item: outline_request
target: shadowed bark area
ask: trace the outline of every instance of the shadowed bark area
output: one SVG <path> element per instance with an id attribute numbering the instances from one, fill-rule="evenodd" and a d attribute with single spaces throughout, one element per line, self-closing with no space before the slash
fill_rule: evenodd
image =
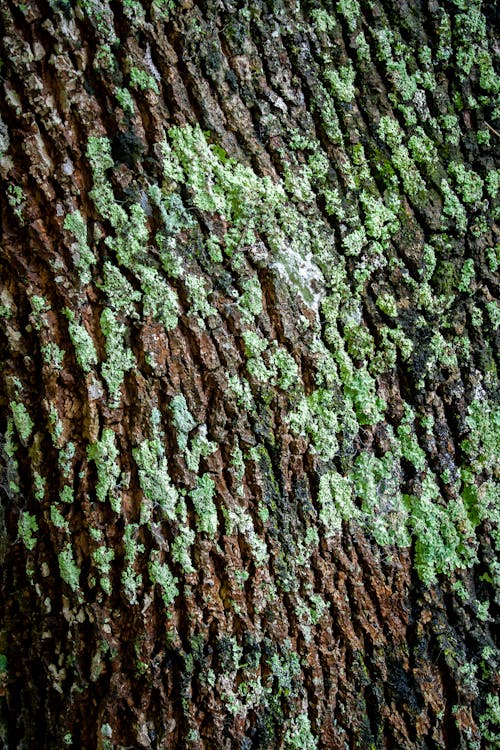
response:
<path id="1" fill-rule="evenodd" d="M 5 748 L 377 749 L 381 748 L 495 748 L 500 741 L 498 621 L 499 610 L 498 403 L 498 145 L 500 137 L 497 14 L 494 3 L 349 0 L 78 0 L 1 2 L 0 171 L 3 197 L 0 270 L 2 475 L 1 484 L 2 629 L 0 633 L 1 737 Z"/>

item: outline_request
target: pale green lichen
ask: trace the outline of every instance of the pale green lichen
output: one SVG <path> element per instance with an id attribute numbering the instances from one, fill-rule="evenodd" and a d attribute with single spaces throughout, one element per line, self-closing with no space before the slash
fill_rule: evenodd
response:
<path id="1" fill-rule="evenodd" d="M 116 98 L 124 112 L 130 114 L 134 114 L 134 102 L 132 96 L 127 88 L 118 88 L 115 92 Z"/>
<path id="2" fill-rule="evenodd" d="M 329 472 L 321 476 L 320 480 L 317 500 L 319 505 L 319 517 L 325 528 L 327 537 L 333 535 L 341 529 L 343 519 L 349 519 L 355 521 L 360 520 L 361 515 L 354 503 L 353 491 L 353 487 L 352 483 L 349 479 L 342 476 L 337 472 Z"/>
<path id="3" fill-rule="evenodd" d="M 298 383 L 299 369 L 292 355 L 287 352 L 287 350 L 280 346 L 271 354 L 270 365 L 271 369 L 276 372 L 276 384 L 286 392 L 294 385 Z"/>
<path id="4" fill-rule="evenodd" d="M 467 553 L 461 527 L 470 532 L 469 506 L 444 504 L 417 437 L 415 416 L 408 407 L 395 435 L 389 430 L 390 451 L 370 461 L 358 448 L 363 426 L 382 422 L 386 405 L 378 394 L 378 377 L 414 357 L 414 343 L 404 322 L 402 301 L 383 291 L 376 303 L 389 318 L 376 341 L 366 329 L 361 301 L 365 285 L 378 269 L 396 269 L 413 302 L 422 312 L 417 331 L 427 325 L 427 313 L 441 317 L 449 309 L 448 294 L 436 294 L 436 275 L 441 269 L 442 246 L 432 237 L 422 251 L 423 269 L 419 282 L 413 282 L 403 263 L 396 265 L 390 243 L 404 219 L 399 185 L 418 206 L 428 202 L 427 179 L 442 188 L 443 220 L 453 233 L 467 231 L 465 205 L 479 202 L 483 188 L 476 176 L 453 162 L 446 181 L 435 171 L 436 151 L 440 143 L 420 127 L 409 101 L 413 96 L 424 105 L 423 89 L 432 89 L 432 54 L 445 55 L 445 48 L 418 51 L 423 68 L 413 73 L 412 52 L 388 31 L 375 30 L 379 54 L 387 66 L 393 88 L 392 100 L 399 118 L 412 126 L 410 139 L 396 118 L 383 117 L 378 126 L 383 143 L 380 175 L 386 189 L 382 196 L 371 172 L 368 154 L 360 143 L 346 147 L 347 160 L 341 171 L 351 196 L 347 199 L 328 184 L 329 162 L 317 141 L 295 137 L 295 148 L 303 150 L 302 161 L 284 157 L 283 180 L 273 184 L 233 160 L 196 127 L 172 128 L 163 147 L 165 184 L 149 188 L 149 197 L 164 227 L 156 239 L 164 272 L 182 280 L 191 310 L 200 320 L 214 314 L 208 278 L 193 272 L 184 277 L 183 263 L 175 249 L 175 234 L 194 224 L 177 190 L 181 182 L 195 208 L 224 219 L 227 233 L 204 240 L 204 250 L 216 265 L 230 257 L 234 272 L 244 267 L 241 249 L 254 244 L 256 231 L 264 239 L 274 265 L 294 289 L 299 286 L 297 268 L 276 262 L 280 253 L 305 259 L 311 250 L 328 284 L 328 297 L 322 288 L 322 331 L 314 333 L 315 387 L 305 395 L 299 380 L 297 364 L 284 347 L 275 348 L 257 334 L 253 319 L 262 313 L 262 294 L 257 276 L 232 289 L 243 323 L 254 330 L 243 333 L 248 374 L 255 378 L 251 388 L 245 376 L 228 375 L 229 393 L 243 410 L 251 412 L 260 399 L 268 404 L 274 388 L 295 389 L 292 409 L 287 419 L 292 431 L 306 436 L 321 463 L 338 459 L 342 472 L 320 464 L 320 519 L 328 534 L 349 517 L 363 524 L 380 544 L 409 544 L 415 538 L 417 569 L 427 583 L 453 568 L 471 564 L 475 552 Z M 104 176 L 111 163 L 109 144 L 102 140 L 89 156 L 93 160 L 94 178 L 101 195 L 95 199 L 106 213 L 118 237 L 106 239 L 121 265 L 134 271 L 145 291 L 148 281 L 144 268 L 149 236 L 144 208 L 136 206 L 127 211 L 117 204 Z M 172 415 L 179 448 L 192 472 L 198 472 L 201 460 L 215 448 L 191 414 L 183 395 L 172 402 Z M 317 195 L 325 199 L 328 210 L 342 222 L 342 251 L 352 256 L 352 277 L 326 242 L 321 223 L 303 219 L 295 204 L 314 205 Z M 213 480 L 205 473 L 190 494 L 196 512 L 196 530 L 214 535 L 218 529 Z M 452 355 L 457 341 L 439 325 L 431 337 L 421 380 L 441 368 L 458 369 L 458 359 Z M 187 526 L 184 500 L 178 502 L 181 531 L 175 542 L 175 562 L 191 571 L 189 552 L 196 533 Z M 222 507 L 226 523 L 251 539 L 256 556 L 265 561 L 267 552 L 241 508 L 230 513 Z M 333 95 L 324 92 L 324 116 L 335 115 L 333 97 L 351 99 L 354 80 L 347 70 L 331 80 Z M 410 462 L 418 472 L 410 496 L 400 493 L 404 472 L 401 461 Z M 459 130 L 458 120 L 441 118 L 447 149 Z M 152 264 L 150 275 L 164 292 L 169 288 Z M 145 312 L 161 320 L 156 304 L 144 304 Z M 425 521 L 433 507 L 437 519 L 434 529 Z M 240 466 L 235 484 L 237 494 L 243 493 Z M 349 26 L 355 28 L 355 15 L 342 11 Z M 260 508 L 261 518 L 267 523 L 269 508 Z M 151 510 L 141 511 L 141 518 L 151 518 Z M 396 325 L 398 309 L 403 325 Z M 439 132 L 438 122 L 428 123 Z"/>
<path id="5" fill-rule="evenodd" d="M 248 323 L 252 322 L 255 316 L 260 315 L 263 309 L 262 300 L 262 289 L 257 275 L 247 279 L 242 283 L 241 287 L 243 291 L 238 300 L 238 304 L 242 311 L 242 316 L 243 322 Z"/>
<path id="6" fill-rule="evenodd" d="M 49 431 L 51 435 L 53 444 L 57 447 L 59 447 L 59 443 L 63 432 L 63 427 L 56 407 L 54 404 L 50 404 L 48 417 L 49 419 Z"/>
<path id="7" fill-rule="evenodd" d="M 479 722 L 483 739 L 491 743 L 491 747 L 497 747 L 500 743 L 500 701 L 499 696 L 492 693 L 486 693 L 486 708 L 479 718 Z"/>
<path id="8" fill-rule="evenodd" d="M 39 527 L 37 522 L 35 516 L 26 511 L 22 511 L 19 517 L 18 524 L 18 536 L 28 550 L 33 550 L 36 545 L 37 541 L 36 537 L 34 536 L 34 532 L 38 531 Z"/>
<path id="9" fill-rule="evenodd" d="M 75 561 L 71 544 L 68 542 L 58 556 L 60 574 L 62 579 L 73 591 L 77 591 L 79 588 L 79 584 L 80 570 Z"/>
<path id="10" fill-rule="evenodd" d="M 397 434 L 399 439 L 402 456 L 412 464 L 418 471 L 422 471 L 425 467 L 426 461 L 426 456 L 424 450 L 419 446 L 415 431 L 415 416 L 413 411 L 409 405 L 405 403 L 405 414 L 397 430 Z"/>
<path id="11" fill-rule="evenodd" d="M 247 370 L 252 377 L 261 382 L 267 382 L 275 373 L 268 367 L 260 355 L 268 348 L 268 341 L 258 334 L 253 331 L 244 331 L 243 336 L 245 347 L 245 354 L 248 358 L 247 363 Z"/>
<path id="12" fill-rule="evenodd" d="M 189 310 L 190 314 L 199 316 L 199 321 L 203 327 L 205 318 L 216 314 L 216 310 L 208 301 L 208 293 L 206 287 L 206 283 L 204 279 L 193 274 L 187 274 L 184 280 L 187 291 L 188 299 L 190 306 Z"/>
<path id="13" fill-rule="evenodd" d="M 187 448 L 189 433 L 196 427 L 196 423 L 188 408 L 184 394 L 177 394 L 172 400 L 170 406 L 175 427 L 177 434 L 177 441 L 180 452 L 186 452 Z"/>
<path id="14" fill-rule="evenodd" d="M 14 214 L 18 219 L 22 221 L 23 217 L 23 208 L 26 201 L 26 197 L 21 186 L 17 185 L 10 184 L 7 188 L 7 200 L 9 204 L 13 209 Z"/>
<path id="15" fill-rule="evenodd" d="M 405 498 L 410 510 L 410 521 L 412 532 L 416 538 L 415 549 L 415 567 L 421 579 L 428 585 L 435 582 L 439 573 L 450 574 L 457 568 L 469 567 L 477 561 L 474 525 L 469 518 L 467 510 L 461 498 L 451 501 L 446 508 L 440 505 L 440 493 L 435 479 L 428 473 L 423 482 L 420 496 Z"/>
<path id="16" fill-rule="evenodd" d="M 173 484 L 168 472 L 168 465 L 163 444 L 159 437 L 152 440 L 146 440 L 131 452 L 138 467 L 140 485 L 148 502 L 154 507 L 158 506 L 166 518 L 171 520 L 175 519 L 175 513 L 178 496 L 177 490 Z"/>
<path id="17" fill-rule="evenodd" d="M 92 557 L 100 574 L 100 584 L 104 592 L 109 595 L 111 594 L 111 583 L 109 575 L 111 571 L 111 563 L 115 556 L 114 550 L 102 545 L 92 551 Z"/>
<path id="18" fill-rule="evenodd" d="M 205 458 L 214 453 L 217 449 L 217 442 L 209 441 L 207 437 L 207 429 L 205 425 L 202 425 L 199 429 L 198 433 L 192 439 L 189 447 L 186 451 L 186 462 L 188 469 L 196 473 L 198 472 L 201 458 Z"/>
<path id="19" fill-rule="evenodd" d="M 46 486 L 47 482 L 45 477 L 41 476 L 37 471 L 33 471 L 33 482 L 34 496 L 38 501 L 42 501 L 45 496 Z"/>
<path id="20" fill-rule="evenodd" d="M 112 508 L 116 513 L 120 513 L 121 505 L 120 496 L 118 488 L 118 479 L 120 475 L 120 467 L 116 460 L 119 454 L 116 444 L 114 431 L 109 428 L 104 428 L 102 432 L 101 439 L 87 446 L 87 457 L 89 461 L 94 461 L 97 472 L 97 480 L 95 491 L 97 498 L 100 502 L 105 502 L 108 497 Z"/>
<path id="21" fill-rule="evenodd" d="M 466 439 L 462 443 L 462 449 L 466 452 L 473 470 L 478 474 L 484 471 L 495 472 L 498 468 L 500 452 L 500 409 L 485 398 L 477 398 L 469 405 L 468 414 L 465 421 L 470 432 Z"/>
<path id="22" fill-rule="evenodd" d="M 42 326 L 47 325 L 46 314 L 50 309 L 44 297 L 37 295 L 31 295 L 30 300 L 32 311 L 31 318 L 33 322 L 33 326 L 37 331 L 41 330 Z"/>
<path id="23" fill-rule="evenodd" d="M 197 487 L 189 493 L 193 503 L 196 515 L 196 527 L 199 532 L 205 532 L 209 537 L 214 537 L 218 529 L 218 524 L 217 507 L 214 502 L 215 488 L 215 481 L 206 473 L 197 478 Z"/>
<path id="24" fill-rule="evenodd" d="M 381 294 L 377 299 L 376 302 L 377 307 L 383 312 L 387 315 L 391 317 L 397 317 L 398 313 L 397 305 L 396 301 L 392 295 L 389 292 Z"/>
<path id="25" fill-rule="evenodd" d="M 125 346 L 125 337 L 127 330 L 126 326 L 119 321 L 111 309 L 107 308 L 102 313 L 100 319 L 101 328 L 106 340 L 106 351 L 107 359 L 102 365 L 102 375 L 107 384 L 111 399 L 111 407 L 117 407 L 120 401 L 121 387 L 124 381 L 125 373 L 136 365 L 135 358 L 132 351 Z"/>
<path id="26" fill-rule="evenodd" d="M 179 590 L 177 586 L 178 580 L 172 573 L 170 569 L 166 563 L 160 563 L 158 557 L 158 553 L 153 550 L 148 567 L 149 575 L 152 583 L 159 586 L 164 603 L 167 608 L 174 602 L 175 597 L 179 595 Z"/>
<path id="27" fill-rule="evenodd" d="M 324 74 L 326 79 L 330 85 L 332 94 L 341 102 L 348 103 L 354 99 L 355 93 L 354 84 L 356 73 L 351 63 L 337 68 L 327 69 Z"/>
<path id="28" fill-rule="evenodd" d="M 443 222 L 445 226 L 449 226 L 453 223 L 457 228 L 461 234 L 464 234 L 467 228 L 467 214 L 459 199 L 450 186 L 447 180 L 443 179 L 441 182 L 441 189 L 444 199 L 443 212 L 444 216 L 448 217 L 448 221 Z"/>
<path id="29" fill-rule="evenodd" d="M 69 475 L 71 469 L 72 461 L 75 455 L 76 449 L 75 444 L 70 440 L 65 446 L 61 448 L 58 458 L 58 463 L 61 473 L 65 476 Z"/>
<path id="30" fill-rule="evenodd" d="M 75 350 L 75 354 L 77 361 L 84 373 L 88 373 L 98 362 L 97 354 L 93 339 L 83 324 L 76 322 L 74 313 L 67 308 L 63 311 L 68 319 L 68 331 Z"/>
<path id="31" fill-rule="evenodd" d="M 127 315 L 133 315 L 135 310 L 135 302 L 140 301 L 142 296 L 140 292 L 134 289 L 128 280 L 117 267 L 108 261 L 105 261 L 103 268 L 103 283 L 98 285 L 106 292 L 109 302 L 109 306 L 113 311 L 125 313 Z"/>
<path id="32" fill-rule="evenodd" d="M 128 524 L 125 528 L 123 537 L 124 551 L 125 549 L 124 560 L 124 568 L 121 575 L 121 580 L 125 594 L 131 604 L 137 604 L 137 590 L 142 584 L 142 575 L 135 570 L 134 566 L 138 554 L 144 553 L 145 549 L 144 545 L 137 542 L 136 538 L 139 528 L 139 524 Z"/>
<path id="33" fill-rule="evenodd" d="M 25 446 L 31 435 L 34 425 L 34 423 L 29 414 L 25 406 L 22 402 L 11 402 L 10 407 L 14 423 L 21 441 Z"/>
<path id="34" fill-rule="evenodd" d="M 58 528 L 63 530 L 68 533 L 69 531 L 69 525 L 67 521 L 64 517 L 59 509 L 55 505 L 51 505 L 50 512 L 50 519 L 53 524 Z"/>
<path id="35" fill-rule="evenodd" d="M 60 501 L 69 504 L 74 501 L 74 491 L 72 486 L 65 484 L 62 489 L 59 496 Z"/>
<path id="36" fill-rule="evenodd" d="M 62 370 L 62 366 L 65 353 L 55 342 L 49 342 L 40 345 L 40 348 L 45 365 L 46 364 L 58 371 Z"/>
<path id="37" fill-rule="evenodd" d="M 171 330 L 177 326 L 179 311 L 176 292 L 170 286 L 166 280 L 162 278 L 158 272 L 151 268 L 143 267 L 140 270 L 140 276 L 143 293 L 143 299 L 144 313 L 146 316 L 150 315 L 154 318 L 162 323 L 167 331 Z"/>
<path id="38" fill-rule="evenodd" d="M 96 261 L 95 253 L 90 249 L 87 239 L 87 225 L 79 210 L 69 214 L 65 218 L 63 228 L 72 233 L 77 242 L 78 251 L 75 257 L 75 263 L 80 275 L 80 279 L 83 284 L 88 284 L 92 278 L 90 268 Z"/>
<path id="39" fill-rule="evenodd" d="M 172 544 L 171 550 L 172 560 L 178 563 L 186 574 L 191 573 L 197 572 L 192 563 L 189 551 L 195 540 L 196 536 L 195 532 L 187 526 L 181 526 Z"/>
<path id="40" fill-rule="evenodd" d="M 295 407 L 288 415 L 288 423 L 293 432 L 310 436 L 313 450 L 321 460 L 326 461 L 331 460 L 337 454 L 339 447 L 336 435 L 339 429 L 338 418 L 334 405 L 334 395 L 326 390 L 317 389 L 308 397 L 302 397 Z"/>
<path id="41" fill-rule="evenodd" d="M 252 412 L 255 408 L 255 406 L 250 386 L 247 380 L 238 378 L 238 375 L 228 375 L 227 377 L 229 393 L 236 399 L 238 405 L 247 412 Z"/>
<path id="42" fill-rule="evenodd" d="M 467 259 L 464 263 L 461 270 L 460 275 L 460 281 L 458 285 L 459 291 L 466 293 L 471 291 L 471 284 L 475 277 L 475 270 L 474 263 L 473 259 Z"/>
<path id="43" fill-rule="evenodd" d="M 130 83 L 132 87 L 144 91 L 153 90 L 158 96 L 159 92 L 158 84 L 154 77 L 146 72 L 135 67 L 132 67 L 130 71 Z"/>

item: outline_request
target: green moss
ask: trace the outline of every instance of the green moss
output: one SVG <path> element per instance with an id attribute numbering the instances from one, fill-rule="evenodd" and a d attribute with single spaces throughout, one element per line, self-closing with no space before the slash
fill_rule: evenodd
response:
<path id="1" fill-rule="evenodd" d="M 25 446 L 31 435 L 34 425 L 34 423 L 29 414 L 25 406 L 22 402 L 11 402 L 10 407 L 14 423 L 21 441 Z"/>
<path id="2" fill-rule="evenodd" d="M 317 739 L 312 733 L 309 719 L 307 714 L 301 714 L 292 720 L 291 724 L 285 735 L 284 746 L 286 750 L 310 750 L 317 747 Z"/>
<path id="3" fill-rule="evenodd" d="M 37 542 L 36 537 L 33 536 L 34 532 L 38 531 L 39 527 L 37 522 L 35 516 L 25 511 L 22 511 L 19 517 L 18 524 L 18 535 L 21 540 L 27 549 L 31 550 L 35 547 Z"/>

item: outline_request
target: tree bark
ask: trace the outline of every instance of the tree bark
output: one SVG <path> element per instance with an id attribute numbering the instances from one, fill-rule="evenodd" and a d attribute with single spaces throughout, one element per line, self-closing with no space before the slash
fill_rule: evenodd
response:
<path id="1" fill-rule="evenodd" d="M 0 173 L 2 181 L 1 293 L 2 545 L 1 734 L 5 748 L 334 748 L 495 748 L 500 744 L 498 613 L 499 598 L 498 415 L 498 171 L 495 160 L 500 139 L 497 16 L 494 3 L 295 0 L 5 0 L 1 5 Z"/>

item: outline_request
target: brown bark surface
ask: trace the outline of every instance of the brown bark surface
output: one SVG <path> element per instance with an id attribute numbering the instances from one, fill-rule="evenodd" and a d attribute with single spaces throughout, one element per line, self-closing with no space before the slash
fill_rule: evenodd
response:
<path id="1" fill-rule="evenodd" d="M 1 2 L 0 174 L 3 186 L 0 271 L 2 474 L 1 488 L 2 626 L 1 637 L 2 743 L 7 748 L 376 749 L 498 747 L 498 501 L 495 491 L 498 445 L 496 350 L 498 331 L 498 177 L 494 159 L 499 140 L 496 15 L 494 4 L 302 0 L 159 0 L 153 3 L 115 0 Z"/>

